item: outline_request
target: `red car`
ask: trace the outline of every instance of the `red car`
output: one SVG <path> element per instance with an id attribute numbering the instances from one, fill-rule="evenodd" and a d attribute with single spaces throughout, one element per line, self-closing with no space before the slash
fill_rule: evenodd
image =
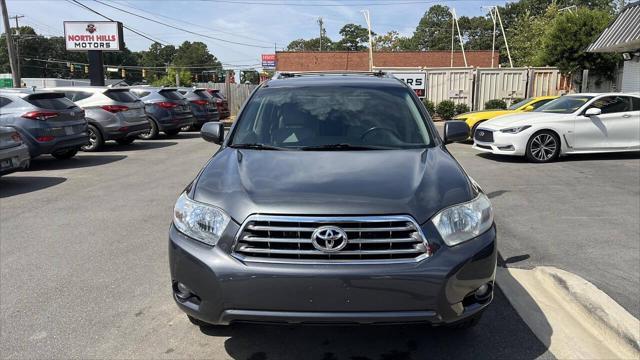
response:
<path id="1" fill-rule="evenodd" d="M 219 90 L 215 89 L 207 89 L 210 94 L 215 98 L 215 102 L 220 116 L 220 120 L 230 118 L 230 112 L 228 102 L 224 96 Z"/>

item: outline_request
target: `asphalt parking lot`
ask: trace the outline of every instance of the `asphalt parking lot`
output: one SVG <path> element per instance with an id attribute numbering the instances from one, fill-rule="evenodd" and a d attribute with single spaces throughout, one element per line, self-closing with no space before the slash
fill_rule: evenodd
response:
<path id="1" fill-rule="evenodd" d="M 499 290 L 478 327 L 464 333 L 421 326 L 304 327 L 243 325 L 225 329 L 193 327 L 171 300 L 167 254 L 167 231 L 175 198 L 217 148 L 201 140 L 196 132 L 127 146 L 108 145 L 103 153 L 81 154 L 75 159 L 61 162 L 47 156 L 34 160 L 30 170 L 0 178 L 0 304 L 2 329 L 0 351 L 1 358 L 149 358 L 280 359 L 332 359 L 375 360 L 441 358 L 553 358 L 523 322 Z M 467 144 L 451 144 L 450 149 L 493 200 L 499 230 L 500 254 L 508 266 L 527 267 L 549 264 L 579 274 L 604 290 L 637 318 L 639 311 L 640 266 L 637 262 L 640 231 L 640 157 L 636 155 L 604 155 L 570 158 L 553 164 L 533 165 L 521 160 L 480 155 Z"/>

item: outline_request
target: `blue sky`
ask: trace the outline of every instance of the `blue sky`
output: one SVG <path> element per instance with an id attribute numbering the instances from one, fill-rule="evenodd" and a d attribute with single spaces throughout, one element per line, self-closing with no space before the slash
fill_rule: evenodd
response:
<path id="1" fill-rule="evenodd" d="M 405 35 L 411 34 L 423 14 L 431 5 L 442 4 L 455 8 L 459 16 L 472 16 L 486 14 L 482 6 L 501 5 L 506 1 L 465 0 L 440 2 L 413 0 L 219 0 L 190 1 L 168 0 L 99 0 L 117 7 L 176 26 L 217 38 L 260 46 L 256 47 L 231 44 L 175 30 L 113 9 L 92 0 L 79 0 L 84 4 L 111 18 L 164 42 L 177 45 L 186 40 L 205 42 L 212 53 L 228 66 L 243 67 L 259 63 L 261 53 L 273 53 L 274 42 L 280 50 L 293 39 L 317 37 L 319 30 L 316 21 L 318 17 L 323 17 L 328 36 L 335 40 L 339 39 L 338 31 L 346 23 L 366 24 L 360 10 L 369 8 L 373 30 L 378 33 L 396 30 Z M 10 17 L 16 14 L 26 16 L 20 19 L 21 24 L 32 26 L 40 33 L 48 35 L 63 35 L 63 20 L 83 20 L 92 21 L 104 19 L 65 0 L 6 0 Z M 125 29 L 125 40 L 127 47 L 133 50 L 145 50 L 152 42 Z M 188 22 L 199 26 L 187 24 L 181 21 Z"/>

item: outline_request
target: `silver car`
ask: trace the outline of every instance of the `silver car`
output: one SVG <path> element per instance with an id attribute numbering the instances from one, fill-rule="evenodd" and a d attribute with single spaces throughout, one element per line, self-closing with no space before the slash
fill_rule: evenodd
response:
<path id="1" fill-rule="evenodd" d="M 0 126 L 0 175 L 4 175 L 27 168 L 30 161 L 29 150 L 22 140 L 22 138 L 15 128 Z"/>
<path id="2" fill-rule="evenodd" d="M 75 156 L 80 148 L 88 143 L 87 124 L 84 111 L 60 93 L 30 89 L 0 89 L 0 126 L 9 126 L 15 128 L 20 134 L 23 140 L 27 144 L 31 158 L 44 154 L 50 154 L 58 159 L 67 159 Z"/>
<path id="3" fill-rule="evenodd" d="M 82 151 L 97 151 L 104 145 L 105 141 L 113 140 L 122 145 L 131 144 L 139 134 L 148 132 L 150 128 L 146 115 L 143 102 L 127 88 L 90 87 L 64 87 L 50 88 L 49 90 L 64 93 L 66 97 L 84 109 L 86 113 L 90 143 L 82 147 Z"/>

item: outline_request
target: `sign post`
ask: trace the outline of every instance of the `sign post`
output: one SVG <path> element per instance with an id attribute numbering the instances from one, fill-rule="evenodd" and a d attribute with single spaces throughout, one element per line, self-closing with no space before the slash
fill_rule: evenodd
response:
<path id="1" fill-rule="evenodd" d="M 95 86 L 104 86 L 105 82 L 103 56 L 103 51 L 120 51 L 124 49 L 123 28 L 122 23 L 118 22 L 106 21 L 89 22 L 81 21 L 64 21 L 64 33 L 66 48 L 67 51 L 84 51 L 88 52 L 90 85 Z"/>

